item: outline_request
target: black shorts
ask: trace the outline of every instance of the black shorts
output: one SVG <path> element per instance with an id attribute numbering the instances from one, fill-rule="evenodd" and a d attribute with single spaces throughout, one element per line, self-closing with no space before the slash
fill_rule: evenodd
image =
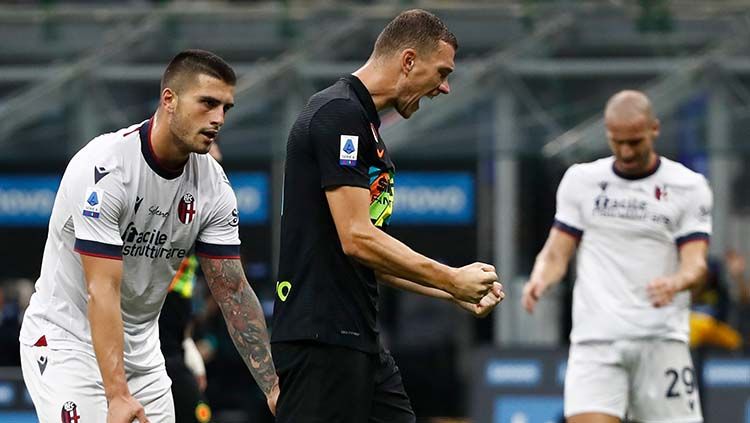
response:
<path id="1" fill-rule="evenodd" d="M 383 350 L 378 354 L 369 354 L 348 348 L 311 342 L 286 342 L 272 344 L 272 352 L 280 382 L 280 395 L 277 403 L 276 423 L 415 423 L 416 418 L 404 388 L 400 372 L 389 352 Z"/>
<path id="2" fill-rule="evenodd" d="M 195 377 L 186 366 L 181 355 L 166 357 L 165 362 L 167 373 L 172 381 L 171 387 L 175 409 L 176 422 L 184 422 L 207 423 L 211 421 L 211 410 L 206 400 L 200 391 Z"/>

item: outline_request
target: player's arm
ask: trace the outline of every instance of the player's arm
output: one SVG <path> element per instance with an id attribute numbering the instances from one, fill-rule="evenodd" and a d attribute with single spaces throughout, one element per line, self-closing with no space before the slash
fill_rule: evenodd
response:
<path id="1" fill-rule="evenodd" d="M 678 292 L 695 288 L 705 280 L 707 273 L 707 263 L 708 245 L 712 228 L 711 212 L 713 205 L 713 196 L 706 179 L 702 177 L 695 185 L 683 214 L 677 223 L 676 242 L 679 249 L 679 268 L 676 273 L 655 278 L 647 286 L 647 292 L 652 304 L 656 307 L 660 307 L 670 304 Z"/>
<path id="2" fill-rule="evenodd" d="M 278 395 L 278 380 L 272 359 L 267 328 L 262 307 L 255 293 L 250 287 L 239 258 L 213 258 L 205 256 L 199 256 L 199 261 L 209 287 L 213 296 L 220 308 L 225 319 L 229 333 L 238 351 L 245 362 L 259 387 L 267 397 L 271 410 L 275 413 L 275 402 Z"/>
<path id="3" fill-rule="evenodd" d="M 680 261 L 679 269 L 677 273 L 657 278 L 650 282 L 647 287 L 647 291 L 652 303 L 655 307 L 661 307 L 670 304 L 677 293 L 681 291 L 690 290 L 697 287 L 705 281 L 708 269 L 707 261 L 708 247 L 708 242 L 704 239 L 697 240 L 685 243 L 679 249 Z"/>
<path id="4" fill-rule="evenodd" d="M 498 279 L 493 266 L 481 263 L 475 263 L 459 268 L 450 267 L 417 253 L 404 244 L 372 225 L 369 214 L 370 194 L 366 188 L 350 186 L 339 186 L 325 191 L 327 199 L 344 253 L 378 272 L 389 274 L 426 287 L 436 288 L 449 293 L 460 300 L 477 303 L 487 294 Z"/>
<path id="5" fill-rule="evenodd" d="M 93 346 L 103 382 L 109 408 L 108 421 L 119 423 L 130 423 L 134 417 L 144 423 L 148 421 L 143 407 L 130 395 L 124 368 L 124 336 L 120 302 L 120 288 L 123 269 L 122 260 L 97 257 L 81 254 L 81 259 L 85 277 L 88 296 L 88 315 Z"/>
<path id="6" fill-rule="evenodd" d="M 385 273 L 377 273 L 376 276 L 380 282 L 391 287 L 403 290 L 434 298 L 446 300 L 450 301 L 477 317 L 484 317 L 490 313 L 494 307 L 502 301 L 505 295 L 499 282 L 495 282 L 492 289 L 476 304 L 459 300 L 449 293 L 439 289 L 423 285 Z"/>
<path id="7" fill-rule="evenodd" d="M 532 314 L 536 304 L 547 289 L 552 285 L 559 282 L 563 277 L 567 271 L 568 265 L 577 247 L 578 238 L 570 233 L 553 226 L 546 241 L 544 246 L 536 258 L 530 278 L 524 287 L 522 297 L 522 303 L 525 309 Z"/>

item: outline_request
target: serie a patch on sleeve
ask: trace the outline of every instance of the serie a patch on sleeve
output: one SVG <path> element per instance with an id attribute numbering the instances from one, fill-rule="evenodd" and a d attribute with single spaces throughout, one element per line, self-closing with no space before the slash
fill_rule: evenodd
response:
<path id="1" fill-rule="evenodd" d="M 340 159 L 339 163 L 343 166 L 356 166 L 357 162 L 358 144 L 358 136 L 350 135 L 340 135 Z"/>
<path id="2" fill-rule="evenodd" d="M 85 199 L 83 206 L 83 210 L 82 214 L 87 217 L 94 218 L 99 218 L 101 205 L 105 194 L 105 191 L 99 188 L 88 187 L 86 192 Z"/>

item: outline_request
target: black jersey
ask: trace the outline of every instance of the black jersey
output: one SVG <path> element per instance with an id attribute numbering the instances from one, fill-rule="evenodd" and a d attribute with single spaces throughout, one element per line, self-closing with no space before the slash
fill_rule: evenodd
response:
<path id="1" fill-rule="evenodd" d="M 370 218 L 377 227 L 385 229 L 390 221 L 394 195 L 394 167 L 378 131 L 380 121 L 371 96 L 362 82 L 353 75 L 344 77 L 328 88 L 312 96 L 293 126 L 288 137 L 281 228 L 281 251 L 273 321 L 272 342 L 310 340 L 352 348 L 366 352 L 378 353 L 377 309 L 378 287 L 372 270 L 344 254 L 325 195 L 325 190 L 341 186 L 361 187 L 370 190 Z"/>

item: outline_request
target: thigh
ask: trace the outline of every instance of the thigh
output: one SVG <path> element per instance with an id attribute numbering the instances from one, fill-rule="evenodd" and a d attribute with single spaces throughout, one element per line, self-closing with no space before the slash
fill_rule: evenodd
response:
<path id="1" fill-rule="evenodd" d="M 277 404 L 276 423 L 366 423 L 372 400 L 373 386 L 374 361 L 372 355 L 342 347 L 325 345 L 309 342 L 273 343 L 273 356 L 279 378 L 280 394 Z"/>
<path id="2" fill-rule="evenodd" d="M 564 386 L 564 402 L 565 416 L 569 417 L 584 414 L 603 414 L 621 419 L 624 417 L 628 401 L 628 382 L 627 373 L 622 364 L 622 356 L 612 343 L 598 343 L 596 344 L 573 344 L 570 348 Z"/>
<path id="3" fill-rule="evenodd" d="M 132 396 L 144 407 L 146 415 L 151 423 L 175 423 L 175 412 L 173 399 L 171 391 L 171 381 L 168 376 L 165 368 L 162 367 L 156 371 L 145 373 L 131 373 L 127 375 L 129 388 Z"/>
<path id="4" fill-rule="evenodd" d="M 95 357 L 82 352 L 69 350 L 56 350 L 44 347 L 21 345 L 21 360 L 24 382 L 28 390 L 41 423 L 95 423 L 107 421 L 107 403 L 97 363 Z"/>
<path id="5" fill-rule="evenodd" d="M 698 390 L 698 385 L 689 349 L 686 343 L 675 341 L 659 340 L 661 341 L 643 341 L 640 346 L 637 361 L 633 367 L 631 394 L 631 403 L 628 416 L 639 422 L 658 422 L 675 421 L 686 422 L 703 422 Z"/>
<path id="6" fill-rule="evenodd" d="M 409 397 L 406 393 L 400 372 L 391 354 L 387 351 L 383 350 L 379 355 L 378 360 L 378 366 L 375 375 L 375 387 L 369 421 L 371 423 L 414 423 L 416 420 Z"/>

